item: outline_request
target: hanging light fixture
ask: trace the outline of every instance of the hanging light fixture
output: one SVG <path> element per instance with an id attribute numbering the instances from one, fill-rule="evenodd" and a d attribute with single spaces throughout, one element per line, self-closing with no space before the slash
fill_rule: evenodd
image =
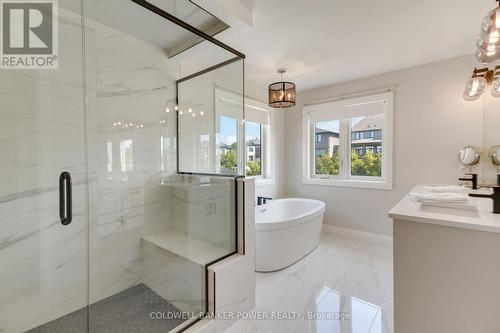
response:
<path id="1" fill-rule="evenodd" d="M 484 64 L 491 63 L 499 59 L 500 57 L 500 6 L 488 13 L 487 15 L 483 20 L 481 27 L 481 33 L 477 41 L 477 48 L 476 57 L 478 61 Z M 495 1 L 500 2 L 500 0 Z"/>
<path id="2" fill-rule="evenodd" d="M 485 90 L 487 85 L 493 85 L 491 92 L 492 96 L 496 97 L 500 97 L 500 66 L 496 66 L 495 68 L 491 70 L 487 67 L 478 69 L 476 67 L 474 70 L 471 79 L 467 82 L 463 96 L 465 100 L 470 101 L 476 100 L 483 94 Z"/>
<path id="3" fill-rule="evenodd" d="M 279 68 L 277 72 L 281 75 L 281 81 L 273 83 L 269 85 L 269 106 L 276 108 L 286 108 L 290 107 L 295 106 L 296 102 L 296 87 L 294 83 L 290 82 L 283 81 L 283 74 L 287 72 L 285 68 Z"/>

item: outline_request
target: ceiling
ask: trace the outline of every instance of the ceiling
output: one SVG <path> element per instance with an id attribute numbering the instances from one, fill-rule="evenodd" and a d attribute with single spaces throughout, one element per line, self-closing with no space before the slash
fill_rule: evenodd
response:
<path id="1" fill-rule="evenodd" d="M 246 80 L 264 86 L 278 79 L 276 69 L 281 66 L 287 67 L 286 79 L 296 82 L 298 90 L 306 90 L 325 85 L 351 80 L 472 53 L 475 49 L 474 42 L 478 34 L 482 18 L 497 5 L 494 0 L 422 0 L 416 1 L 400 0 L 255 0 L 253 4 L 253 26 L 242 29 L 229 29 L 219 34 L 217 38 L 247 55 L 246 64 Z"/>

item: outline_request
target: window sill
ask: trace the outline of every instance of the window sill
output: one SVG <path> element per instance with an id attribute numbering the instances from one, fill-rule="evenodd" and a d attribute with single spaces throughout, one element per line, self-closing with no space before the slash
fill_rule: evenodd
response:
<path id="1" fill-rule="evenodd" d="M 357 180 L 350 179 L 348 180 L 342 179 L 320 178 L 306 178 L 302 180 L 304 184 L 313 185 L 328 186 L 347 187 L 358 188 L 371 189 L 388 190 L 392 190 L 392 185 L 390 182 L 384 181 Z"/>

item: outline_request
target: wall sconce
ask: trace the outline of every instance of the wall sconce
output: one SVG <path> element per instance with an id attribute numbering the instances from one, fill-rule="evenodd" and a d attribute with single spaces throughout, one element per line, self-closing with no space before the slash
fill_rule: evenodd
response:
<path id="1" fill-rule="evenodd" d="M 487 67 L 478 69 L 476 67 L 474 70 L 471 79 L 467 82 L 463 96 L 465 100 L 470 101 L 477 100 L 484 92 L 487 86 L 488 85 L 492 85 L 491 94 L 495 97 L 500 97 L 500 66 L 496 66 L 495 68 L 491 70 Z"/>

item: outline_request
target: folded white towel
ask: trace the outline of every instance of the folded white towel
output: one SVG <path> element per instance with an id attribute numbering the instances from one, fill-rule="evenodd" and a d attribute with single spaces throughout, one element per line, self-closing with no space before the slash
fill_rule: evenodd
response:
<path id="1" fill-rule="evenodd" d="M 462 186 L 450 185 L 437 185 L 435 186 L 426 186 L 425 185 L 424 190 L 431 192 L 450 193 L 467 193 L 468 189 Z"/>
<path id="2" fill-rule="evenodd" d="M 469 203 L 470 199 L 466 193 L 421 193 L 413 192 L 408 194 L 409 196 L 419 202 L 424 202 L 429 203 L 427 202 L 442 203 Z"/>
<path id="3" fill-rule="evenodd" d="M 452 203 L 432 202 L 421 202 L 421 205 L 424 206 L 440 207 L 457 209 L 468 210 L 478 210 L 477 206 L 471 201 L 467 203 Z"/>

